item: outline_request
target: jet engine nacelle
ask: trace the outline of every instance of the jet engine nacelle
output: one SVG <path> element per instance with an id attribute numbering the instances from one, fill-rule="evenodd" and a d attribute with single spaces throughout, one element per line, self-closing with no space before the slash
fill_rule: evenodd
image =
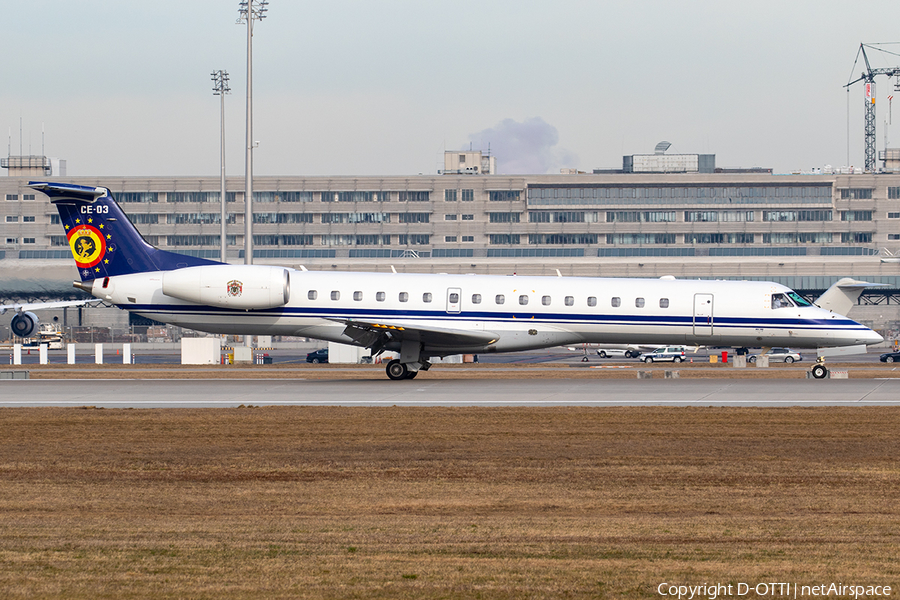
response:
<path id="1" fill-rule="evenodd" d="M 289 270 L 282 267 L 250 265 L 211 265 L 184 268 L 165 272 L 162 278 L 162 290 L 165 295 L 191 302 L 224 308 L 257 310 L 284 306 L 290 300 L 290 281 Z"/>
<path id="2" fill-rule="evenodd" d="M 19 312 L 12 318 L 10 327 L 14 335 L 25 338 L 30 337 L 38 331 L 39 323 L 39 319 L 34 313 L 28 312 Z"/>

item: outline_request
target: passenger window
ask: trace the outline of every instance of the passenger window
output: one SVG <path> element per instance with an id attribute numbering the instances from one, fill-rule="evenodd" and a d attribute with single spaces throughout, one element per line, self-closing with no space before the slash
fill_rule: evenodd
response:
<path id="1" fill-rule="evenodd" d="M 669 299 L 667 298 L 661 298 L 659 301 L 659 307 L 662 308 L 668 308 L 669 306 Z"/>
<path id="2" fill-rule="evenodd" d="M 564 300 L 565 305 L 568 306 L 573 306 L 574 304 L 574 297 L 572 296 L 566 296 Z"/>
<path id="3" fill-rule="evenodd" d="M 363 297 L 363 292 L 361 291 L 355 291 L 353 295 L 354 302 L 355 301 L 362 301 Z"/>
<path id="4" fill-rule="evenodd" d="M 472 303 L 475 304 L 480 304 L 482 300 L 482 298 L 481 294 L 473 294 L 472 297 Z"/>
<path id="5" fill-rule="evenodd" d="M 459 294 L 454 292 L 450 294 L 449 299 L 450 303 L 451 303 L 455 304 L 459 302 Z"/>
<path id="6" fill-rule="evenodd" d="M 527 305 L 529 301 L 529 297 L 526 295 L 520 295 L 519 298 L 519 304 L 522 305 Z"/>
<path id="7" fill-rule="evenodd" d="M 432 293 L 423 293 L 423 302 L 428 303 L 432 302 Z"/>
<path id="8" fill-rule="evenodd" d="M 611 306 L 614 307 L 620 307 L 621 305 L 621 298 L 619 297 L 612 297 L 611 300 Z"/>
<path id="9" fill-rule="evenodd" d="M 635 299 L 635 306 L 638 308 L 643 308 L 645 305 L 645 299 L 640 297 Z"/>
<path id="10" fill-rule="evenodd" d="M 591 296 L 587 298 L 587 305 L 590 307 L 594 307 L 597 305 L 597 301 L 596 297 Z"/>
<path id="11" fill-rule="evenodd" d="M 407 302 L 409 296 L 407 292 L 402 292 L 400 293 L 399 294 L 399 301 L 402 302 Z"/>
<path id="12" fill-rule="evenodd" d="M 308 299 L 311 300 L 316 300 L 317 298 L 317 291 L 315 290 L 309 290 L 308 293 Z"/>
<path id="13" fill-rule="evenodd" d="M 545 306 L 549 306 L 551 303 L 551 297 L 548 295 L 546 295 L 542 297 L 542 304 Z"/>
<path id="14" fill-rule="evenodd" d="M 332 291 L 331 294 L 331 299 L 334 301 L 336 301 L 340 299 L 340 292 L 338 291 Z"/>
<path id="15" fill-rule="evenodd" d="M 496 295 L 495 300 L 496 304 L 500 305 L 504 304 L 505 300 L 505 296 L 501 294 L 497 294 L 499 295 Z"/>
<path id="16" fill-rule="evenodd" d="M 381 302 L 385 301 L 386 297 L 386 296 L 385 292 L 381 291 L 380 291 L 376 293 L 376 301 Z"/>

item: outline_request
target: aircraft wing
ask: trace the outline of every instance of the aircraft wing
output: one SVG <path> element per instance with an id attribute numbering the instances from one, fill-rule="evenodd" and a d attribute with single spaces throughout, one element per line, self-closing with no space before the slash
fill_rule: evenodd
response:
<path id="1" fill-rule="evenodd" d="M 330 319 L 347 325 L 344 334 L 376 353 L 383 349 L 388 342 L 395 341 L 403 342 L 405 340 L 420 342 L 423 346 L 433 349 L 441 349 L 468 348 L 488 345 L 499 340 L 499 335 L 493 332 L 443 328 L 424 326 L 403 321 L 375 321 L 352 319 Z"/>
<path id="2" fill-rule="evenodd" d="M 0 306 L 0 314 L 3 314 L 10 310 L 17 312 L 46 309 L 50 309 L 80 306 L 101 301 L 97 299 L 90 300 L 65 301 L 16 304 L 4 305 Z"/>

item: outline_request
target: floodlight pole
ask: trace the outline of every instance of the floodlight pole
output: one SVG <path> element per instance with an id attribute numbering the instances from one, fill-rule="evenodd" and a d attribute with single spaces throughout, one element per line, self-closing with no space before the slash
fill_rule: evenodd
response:
<path id="1" fill-rule="evenodd" d="M 212 72 L 213 89 L 214 95 L 219 95 L 221 103 L 221 122 L 220 161 L 220 200 L 221 204 L 220 251 L 220 261 L 224 263 L 227 262 L 227 239 L 226 234 L 227 212 L 226 181 L 225 152 L 225 95 L 230 92 L 230 88 L 228 84 L 229 78 L 227 71 L 221 70 Z"/>
<path id="2" fill-rule="evenodd" d="M 246 137 L 245 160 L 245 260 L 245 264 L 252 264 L 253 260 L 252 229 L 253 220 L 252 201 L 252 175 L 253 171 L 252 152 L 254 145 L 252 131 L 252 39 L 253 21 L 265 19 L 268 0 L 242 0 L 239 5 L 239 16 L 238 23 L 247 22 L 247 72 L 246 95 Z"/>

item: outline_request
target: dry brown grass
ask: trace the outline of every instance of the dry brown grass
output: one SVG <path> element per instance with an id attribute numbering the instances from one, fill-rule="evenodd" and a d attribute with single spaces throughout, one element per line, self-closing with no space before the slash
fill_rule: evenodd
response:
<path id="1" fill-rule="evenodd" d="M 900 535 L 898 531 L 900 408 L 762 409 L 661 408 L 545 409 L 272 407 L 255 409 L 165 410 L 0 409 L 0 595 L 4 598 L 648 598 L 660 582 L 825 581 L 900 584 Z"/>

